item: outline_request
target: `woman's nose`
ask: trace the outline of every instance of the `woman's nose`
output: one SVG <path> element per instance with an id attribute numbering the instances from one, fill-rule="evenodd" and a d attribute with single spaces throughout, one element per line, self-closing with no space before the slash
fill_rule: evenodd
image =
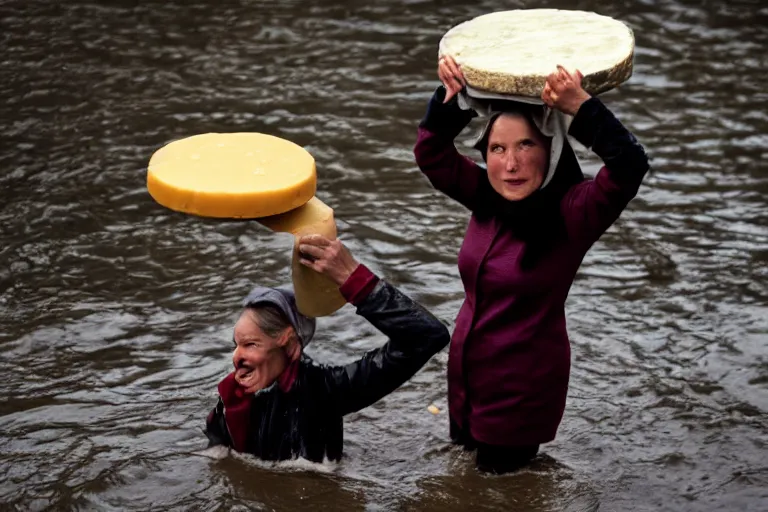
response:
<path id="1" fill-rule="evenodd" d="M 242 359 L 240 356 L 240 347 L 235 347 L 233 354 L 232 361 L 233 359 L 233 365 L 237 368 L 239 363 Z"/>
<path id="2" fill-rule="evenodd" d="M 505 162 L 505 167 L 508 172 L 512 172 L 516 171 L 517 167 L 517 163 L 515 153 L 511 151 L 507 154 L 506 164 Z"/>

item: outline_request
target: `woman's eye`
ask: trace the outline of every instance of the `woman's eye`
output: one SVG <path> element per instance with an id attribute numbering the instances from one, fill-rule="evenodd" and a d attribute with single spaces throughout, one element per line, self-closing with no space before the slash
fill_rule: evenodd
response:
<path id="1" fill-rule="evenodd" d="M 533 140 L 529 139 L 526 139 L 521 142 L 522 147 L 523 146 L 526 147 L 530 147 L 535 146 L 535 142 Z"/>
<path id="2" fill-rule="evenodd" d="M 502 147 L 498 145 L 494 145 L 491 149 L 492 152 L 497 153 L 503 152 L 503 147 Z"/>

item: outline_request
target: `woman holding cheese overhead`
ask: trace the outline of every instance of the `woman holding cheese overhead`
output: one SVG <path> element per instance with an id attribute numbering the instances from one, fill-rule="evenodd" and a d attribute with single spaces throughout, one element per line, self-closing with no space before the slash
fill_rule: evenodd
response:
<path id="1" fill-rule="evenodd" d="M 343 454 L 343 417 L 370 406 L 402 385 L 424 366 L 429 359 L 449 343 L 449 333 L 445 326 L 424 308 L 358 262 L 341 242 L 316 234 L 300 237 L 298 247 L 301 264 L 329 278 L 360 315 L 389 339 L 385 344 L 369 351 L 357 360 L 343 365 L 319 365 L 303 352 L 314 336 L 317 321 L 300 313 L 293 290 L 285 288 L 255 287 L 245 299 L 242 311 L 233 331 L 233 369 L 218 385 L 219 400 L 206 419 L 206 433 L 211 446 L 220 445 L 267 460 L 288 460 L 300 457 L 313 462 L 339 461 Z"/>
<path id="2" fill-rule="evenodd" d="M 485 169 L 459 153 L 452 142 L 477 113 L 458 104 L 457 97 L 468 85 L 461 70 L 452 57 L 442 56 L 437 67 L 442 85 L 436 91 L 419 126 L 415 152 L 416 162 L 433 186 L 471 210 L 471 217 L 457 261 L 466 296 L 456 321 L 449 353 L 448 374 L 451 439 L 477 452 L 477 464 L 480 469 L 502 474 L 526 465 L 537 453 L 540 445 L 553 440 L 564 413 L 570 372 L 570 349 L 564 310 L 565 301 L 577 271 L 587 251 L 615 221 L 637 193 L 649 165 L 644 149 L 597 97 L 590 96 L 582 87 L 582 74 L 559 67 L 548 78 L 540 96 L 545 106 L 510 101 L 498 103 L 476 145 L 487 165 Z M 552 139 L 542 134 L 534 119 L 548 108 L 573 117 L 567 133 L 598 155 L 605 164 L 594 179 L 585 179 L 566 138 L 558 154 L 551 153 Z"/>

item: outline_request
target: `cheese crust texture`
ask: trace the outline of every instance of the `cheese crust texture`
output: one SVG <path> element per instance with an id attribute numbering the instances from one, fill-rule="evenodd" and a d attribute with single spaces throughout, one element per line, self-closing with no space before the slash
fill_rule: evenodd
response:
<path id="1" fill-rule="evenodd" d="M 444 35 L 439 44 L 439 56 L 451 55 L 461 67 L 468 84 L 475 89 L 500 94 L 540 97 L 548 75 L 556 70 L 558 64 L 572 72 L 578 69 L 584 76 L 582 87 L 591 94 L 597 94 L 616 87 L 632 76 L 635 41 L 632 30 L 622 22 L 593 12 L 551 9 L 521 9 L 496 12 L 480 16 L 455 26 Z"/>
<path id="2" fill-rule="evenodd" d="M 226 218 L 259 218 L 287 212 L 305 204 L 315 195 L 317 182 L 315 161 L 311 154 L 297 144 L 281 138 L 261 133 L 208 133 L 193 136 L 171 142 L 154 153 L 149 162 L 147 178 L 148 191 L 155 201 L 172 210 L 205 217 Z"/>
<path id="3" fill-rule="evenodd" d="M 337 236 L 337 230 L 333 209 L 314 196 L 309 202 L 302 206 L 286 213 L 270 217 L 258 219 L 259 222 L 273 231 L 290 233 L 294 235 L 294 244 L 292 260 L 292 278 L 297 307 L 300 312 L 306 316 L 313 317 L 327 316 L 344 306 L 346 301 L 339 291 L 339 287 L 330 278 L 311 269 L 301 264 L 299 260 L 298 243 L 300 238 L 305 235 L 318 234 L 330 240 L 335 240 Z"/>

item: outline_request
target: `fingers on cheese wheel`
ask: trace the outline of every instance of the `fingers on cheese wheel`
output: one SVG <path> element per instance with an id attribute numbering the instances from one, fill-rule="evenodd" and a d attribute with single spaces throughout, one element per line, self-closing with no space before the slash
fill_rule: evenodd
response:
<path id="1" fill-rule="evenodd" d="M 257 220 L 262 224 L 276 232 L 286 232 L 295 235 L 292 263 L 292 277 L 297 307 L 302 314 L 311 317 L 327 316 L 344 306 L 346 302 L 335 283 L 326 276 L 315 271 L 301 264 L 299 260 L 298 241 L 302 236 L 310 234 L 319 234 L 331 240 L 336 239 L 337 233 L 333 210 L 315 197 L 304 205 L 294 210 L 283 214 Z"/>
<path id="2" fill-rule="evenodd" d="M 270 135 L 258 133 L 206 133 L 171 142 L 154 153 L 149 162 L 147 181 L 148 191 L 155 201 L 172 210 L 205 217 L 228 218 L 259 218 L 284 213 L 307 203 L 315 195 L 317 182 L 315 161 L 311 154 L 293 142 Z"/>
<path id="3" fill-rule="evenodd" d="M 456 25 L 445 34 L 439 43 L 439 55 L 451 55 L 460 66 L 468 84 L 473 88 L 494 93 L 535 97 L 540 96 L 548 75 L 556 70 L 556 65 L 562 65 L 572 72 L 578 69 L 584 76 L 582 87 L 593 95 L 613 88 L 628 80 L 632 73 L 635 41 L 631 29 L 619 20 L 587 11 L 549 9 L 517 9 L 486 14 Z"/>

